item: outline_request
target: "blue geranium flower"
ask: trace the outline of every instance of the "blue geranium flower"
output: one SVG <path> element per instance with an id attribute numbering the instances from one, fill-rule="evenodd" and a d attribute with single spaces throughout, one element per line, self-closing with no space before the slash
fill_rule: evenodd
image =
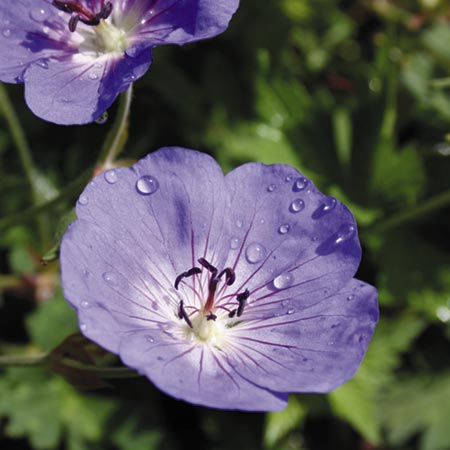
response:
<path id="1" fill-rule="evenodd" d="M 65 296 L 78 313 L 81 331 L 89 338 L 121 357 L 124 363 L 142 373 L 167 394 L 186 401 L 215 408 L 264 411 L 284 409 L 289 392 L 328 392 L 354 375 L 364 355 L 378 318 L 376 289 L 353 277 L 361 260 L 355 220 L 348 209 L 338 201 L 319 192 L 311 182 L 291 166 L 250 163 L 239 167 L 225 176 L 212 158 L 204 154 L 180 148 L 164 148 L 148 156 L 130 168 L 113 169 L 97 176 L 80 195 L 76 210 L 78 218 L 63 237 L 61 252 L 62 279 Z"/>
<path id="2" fill-rule="evenodd" d="M 238 6 L 240 0 L 39 0 L 3 0 L 0 4 L 0 81 L 25 84 L 25 99 L 31 110 L 38 116 L 46 120 L 60 124 L 81 124 L 91 122 L 100 117 L 112 103 L 120 92 L 124 91 L 148 70 L 152 60 L 152 47 L 164 44 L 182 44 L 212 37 L 224 31 Z"/>

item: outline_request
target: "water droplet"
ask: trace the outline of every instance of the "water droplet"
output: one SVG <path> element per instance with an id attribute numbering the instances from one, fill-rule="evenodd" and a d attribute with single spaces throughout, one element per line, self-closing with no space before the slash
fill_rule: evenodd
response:
<path id="1" fill-rule="evenodd" d="M 329 345 L 331 346 L 334 345 L 335 342 L 333 341 L 329 341 L 328 344 Z"/>
<path id="2" fill-rule="evenodd" d="M 47 26 L 44 26 L 42 29 L 43 33 L 45 34 L 49 34 L 50 30 L 51 29 Z"/>
<path id="3" fill-rule="evenodd" d="M 111 169 L 104 172 L 104 177 L 106 181 L 110 184 L 113 184 L 117 182 L 118 178 L 117 172 L 113 169 Z"/>
<path id="4" fill-rule="evenodd" d="M 137 180 L 136 184 L 136 188 L 139 193 L 143 195 L 149 195 L 154 193 L 159 189 L 159 185 L 158 181 L 154 177 L 146 175 L 147 176 L 143 176 Z"/>
<path id="5" fill-rule="evenodd" d="M 87 301 L 82 301 L 80 304 L 81 308 L 86 309 L 90 307 L 91 306 L 89 302 Z"/>
<path id="6" fill-rule="evenodd" d="M 87 205 L 89 201 L 87 196 L 83 194 L 81 194 L 78 200 L 78 203 L 83 206 L 85 206 Z"/>
<path id="7" fill-rule="evenodd" d="M 340 326 L 340 323 L 338 322 L 336 323 L 335 323 L 331 325 L 331 329 L 334 329 Z"/>
<path id="8" fill-rule="evenodd" d="M 289 175 L 285 177 L 285 181 L 287 182 L 291 182 L 293 178 L 293 176 L 291 175 Z"/>
<path id="9" fill-rule="evenodd" d="M 309 182 L 310 181 L 306 178 L 304 177 L 300 177 L 294 182 L 293 186 L 293 190 L 294 192 L 298 192 L 304 190 L 308 184 Z"/>
<path id="10" fill-rule="evenodd" d="M 271 184 L 267 187 L 267 191 L 270 192 L 274 192 L 276 190 L 276 186 L 275 184 Z"/>
<path id="11" fill-rule="evenodd" d="M 106 282 L 111 285 L 112 285 L 116 284 L 117 280 L 117 279 L 116 275 L 110 272 L 107 272 L 103 273 L 102 277 L 104 280 Z"/>
<path id="12" fill-rule="evenodd" d="M 305 204 L 303 200 L 299 198 L 297 198 L 292 201 L 289 207 L 289 211 L 293 213 L 297 213 L 302 211 L 305 207 Z"/>
<path id="13" fill-rule="evenodd" d="M 62 103 L 66 103 L 64 104 L 70 103 L 70 101 L 67 97 L 63 97 L 58 100 Z"/>
<path id="14" fill-rule="evenodd" d="M 47 61 L 46 61 L 42 59 L 40 61 L 39 59 L 36 63 L 38 66 L 44 69 L 48 69 L 48 65 Z"/>
<path id="15" fill-rule="evenodd" d="M 350 295 L 347 297 L 347 301 L 350 301 L 354 299 L 354 295 Z"/>
<path id="16" fill-rule="evenodd" d="M 278 230 L 279 234 L 284 235 L 288 233 L 290 229 L 290 225 L 286 224 L 282 225 L 278 228 Z"/>
<path id="17" fill-rule="evenodd" d="M 266 250 L 265 248 L 262 244 L 256 242 L 249 244 L 249 245 L 246 250 L 246 257 L 248 262 L 252 264 L 255 264 L 263 260 L 266 255 Z"/>
<path id="18" fill-rule="evenodd" d="M 49 16 L 49 12 L 46 8 L 40 7 L 36 8 L 31 9 L 29 14 L 31 19 L 37 22 L 41 22 L 45 21 L 48 17 Z"/>
<path id="19" fill-rule="evenodd" d="M 314 236 L 310 239 L 314 242 L 318 240 L 318 237 L 316 236 Z"/>
<path id="20" fill-rule="evenodd" d="M 89 278 L 91 277 L 91 273 L 89 271 L 85 269 L 84 271 L 83 269 L 83 274 L 84 278 Z"/>
<path id="21" fill-rule="evenodd" d="M 146 335 L 145 338 L 149 343 L 154 343 L 154 338 L 151 336 L 150 335 Z"/>
<path id="22" fill-rule="evenodd" d="M 356 232 L 356 227 L 351 224 L 343 224 L 339 229 L 336 236 L 335 243 L 336 244 L 338 245 L 343 243 L 349 240 L 354 236 Z"/>
<path id="23" fill-rule="evenodd" d="M 283 273 L 278 276 L 273 280 L 273 284 L 274 288 L 279 289 L 283 289 L 288 287 L 292 285 L 293 281 L 293 277 L 291 273 L 287 272 Z M 284 306 L 286 306 L 288 302 L 285 301 L 281 303 Z"/>
<path id="24" fill-rule="evenodd" d="M 85 323 L 81 323 L 80 322 L 79 327 L 81 331 L 86 331 L 87 329 L 87 325 Z"/>
<path id="25" fill-rule="evenodd" d="M 239 248 L 240 243 L 240 239 L 236 237 L 232 238 L 231 237 L 230 244 L 230 248 L 234 250 L 237 250 L 235 249 Z"/>
<path id="26" fill-rule="evenodd" d="M 133 73 L 130 73 L 123 76 L 122 81 L 125 83 L 131 83 L 135 81 L 136 77 Z"/>
<path id="27" fill-rule="evenodd" d="M 236 227 L 238 228 L 242 228 L 243 224 L 243 221 L 241 219 L 237 219 L 236 222 Z"/>
<path id="28" fill-rule="evenodd" d="M 5 29 L 2 31 L 2 35 L 6 38 L 10 37 L 11 33 L 11 30 L 9 29 Z"/>
<path id="29" fill-rule="evenodd" d="M 322 217 L 326 214 L 333 210 L 336 206 L 337 204 L 337 200 L 333 197 L 329 196 L 324 199 L 324 200 L 320 206 L 316 209 L 312 215 L 313 220 L 314 219 L 318 219 Z"/>
<path id="30" fill-rule="evenodd" d="M 99 75 L 95 73 L 91 72 L 88 76 L 88 79 L 94 81 L 99 79 Z"/>
<path id="31" fill-rule="evenodd" d="M 290 315 L 294 313 L 295 311 L 295 309 L 293 308 L 291 308 L 287 310 L 287 314 Z"/>

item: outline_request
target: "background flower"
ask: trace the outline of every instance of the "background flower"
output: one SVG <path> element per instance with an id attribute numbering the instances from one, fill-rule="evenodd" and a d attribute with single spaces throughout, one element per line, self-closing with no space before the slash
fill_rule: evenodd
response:
<path id="1" fill-rule="evenodd" d="M 94 121 L 110 106 L 120 92 L 124 91 L 147 71 L 152 61 L 152 47 L 164 44 L 182 44 L 212 37 L 224 31 L 238 6 L 239 0 L 113 0 L 109 2 L 105 0 L 76 0 L 67 2 L 46 0 L 23 0 L 19 1 L 3 1 L 0 5 L 0 81 L 25 84 L 25 99 L 31 110 L 43 119 L 60 124 L 81 124 Z M 105 18 L 95 19 L 99 15 Z"/>
<path id="2" fill-rule="evenodd" d="M 118 353 L 126 364 L 137 369 L 168 394 L 198 404 L 226 409 L 277 410 L 285 407 L 288 392 L 326 392 L 340 385 L 355 373 L 371 338 L 378 315 L 375 288 L 352 278 L 361 259 L 354 218 L 346 207 L 335 199 L 321 194 L 308 179 L 289 166 L 252 163 L 237 168 L 224 177 L 219 166 L 208 155 L 178 148 L 165 148 L 148 156 L 129 169 L 124 168 L 106 172 L 94 179 L 79 198 L 77 208 L 78 219 L 64 236 L 61 249 L 62 278 L 65 295 L 78 312 L 81 332 L 113 353 Z M 198 268 L 196 273 L 185 273 L 193 267 Z M 229 267 L 229 276 L 220 272 Z"/>

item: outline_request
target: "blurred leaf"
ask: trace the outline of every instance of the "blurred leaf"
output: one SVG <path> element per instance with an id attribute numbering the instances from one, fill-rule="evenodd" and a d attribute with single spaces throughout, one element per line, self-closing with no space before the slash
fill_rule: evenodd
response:
<path id="1" fill-rule="evenodd" d="M 64 299 L 61 291 L 58 291 L 57 295 L 52 299 L 40 304 L 36 310 L 27 317 L 26 322 L 27 328 L 33 342 L 45 351 L 51 350 L 59 344 L 69 335 L 78 330 L 77 317 L 75 312 Z"/>
<path id="2" fill-rule="evenodd" d="M 425 377 L 416 377 L 395 385 L 387 392 L 383 405 L 383 423 L 388 433 L 388 439 L 391 444 L 400 446 L 417 434 L 418 431 L 423 431 L 420 448 L 422 450 L 448 450 L 450 446 L 450 435 L 448 427 L 450 422 L 450 372 L 441 374 L 433 379 Z"/>
<path id="3" fill-rule="evenodd" d="M 7 436 L 29 438 L 31 445 L 38 450 L 58 448 L 60 439 L 64 437 L 68 442 L 68 450 L 88 450 L 88 443 L 98 441 L 102 436 L 106 419 L 113 409 L 114 403 L 109 400 L 85 396 L 81 397 L 60 377 L 51 376 L 43 370 L 30 368 L 9 369 L 0 379 L 0 415 L 9 419 L 6 429 Z"/>
<path id="4" fill-rule="evenodd" d="M 266 417 L 266 420 L 264 436 L 264 448 L 271 449 L 279 448 L 276 445 L 292 431 L 301 427 L 307 412 L 305 406 L 300 401 L 298 397 L 294 395 L 290 395 L 288 405 L 285 410 L 278 412 L 269 412 Z"/>
<path id="5" fill-rule="evenodd" d="M 335 414 L 346 420 L 371 444 L 378 445 L 382 442 L 381 417 L 383 413 L 380 409 L 379 401 L 384 391 L 394 379 L 394 372 L 400 362 L 400 356 L 408 347 L 413 339 L 422 331 L 424 324 L 421 320 L 411 316 L 405 316 L 395 321 L 383 321 L 379 323 L 362 364 L 357 373 L 351 380 L 328 395 L 331 406 Z"/>
<path id="6" fill-rule="evenodd" d="M 423 165 L 417 149 L 411 147 L 407 147 L 400 150 L 393 149 L 390 143 L 385 142 L 379 148 L 375 155 L 371 185 L 373 192 L 384 200 L 388 205 L 395 206 L 400 209 L 405 209 L 409 206 L 416 204 L 425 187 L 425 173 Z"/>

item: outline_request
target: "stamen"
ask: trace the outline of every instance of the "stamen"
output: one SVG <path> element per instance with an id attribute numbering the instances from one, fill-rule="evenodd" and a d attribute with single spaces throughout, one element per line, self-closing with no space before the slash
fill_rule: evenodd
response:
<path id="1" fill-rule="evenodd" d="M 75 13 L 70 19 L 68 25 L 71 32 L 75 32 L 78 22 L 80 21 L 87 25 L 92 26 L 99 25 L 100 21 L 108 18 L 112 12 L 113 6 L 112 2 L 108 1 L 101 8 L 100 12 L 96 13 L 86 9 L 75 0 L 67 1 L 53 0 L 52 5 L 64 12 L 71 13 Z"/>
<path id="2" fill-rule="evenodd" d="M 184 304 L 183 300 L 180 300 L 179 305 L 178 312 L 178 316 L 180 319 L 184 319 L 190 328 L 193 328 L 192 322 L 190 321 L 189 317 L 184 308 Z"/>
<path id="3" fill-rule="evenodd" d="M 236 299 L 239 303 L 238 308 L 233 310 L 229 312 L 228 316 L 232 319 L 235 315 L 239 317 L 243 314 L 246 303 L 246 300 L 250 297 L 250 293 L 248 289 L 247 288 L 244 292 L 237 294 Z"/>
<path id="4" fill-rule="evenodd" d="M 204 257 L 198 259 L 199 264 L 200 264 L 212 273 L 214 279 L 216 277 L 218 270 L 215 266 L 211 265 Z"/>
<path id="5" fill-rule="evenodd" d="M 78 15 L 74 15 L 69 19 L 68 26 L 68 27 L 71 32 L 75 32 L 77 25 L 79 21 L 79 17 Z"/>
<path id="6" fill-rule="evenodd" d="M 236 278 L 234 270 L 230 268 L 224 268 L 226 269 L 222 270 L 217 277 L 219 280 L 225 273 L 226 283 L 229 287 L 230 286 L 234 283 Z"/>
<path id="7" fill-rule="evenodd" d="M 175 289 L 178 290 L 179 283 L 180 283 L 183 278 L 186 278 L 192 276 L 196 274 L 200 274 L 202 272 L 200 268 L 194 267 L 176 277 L 174 285 Z"/>

